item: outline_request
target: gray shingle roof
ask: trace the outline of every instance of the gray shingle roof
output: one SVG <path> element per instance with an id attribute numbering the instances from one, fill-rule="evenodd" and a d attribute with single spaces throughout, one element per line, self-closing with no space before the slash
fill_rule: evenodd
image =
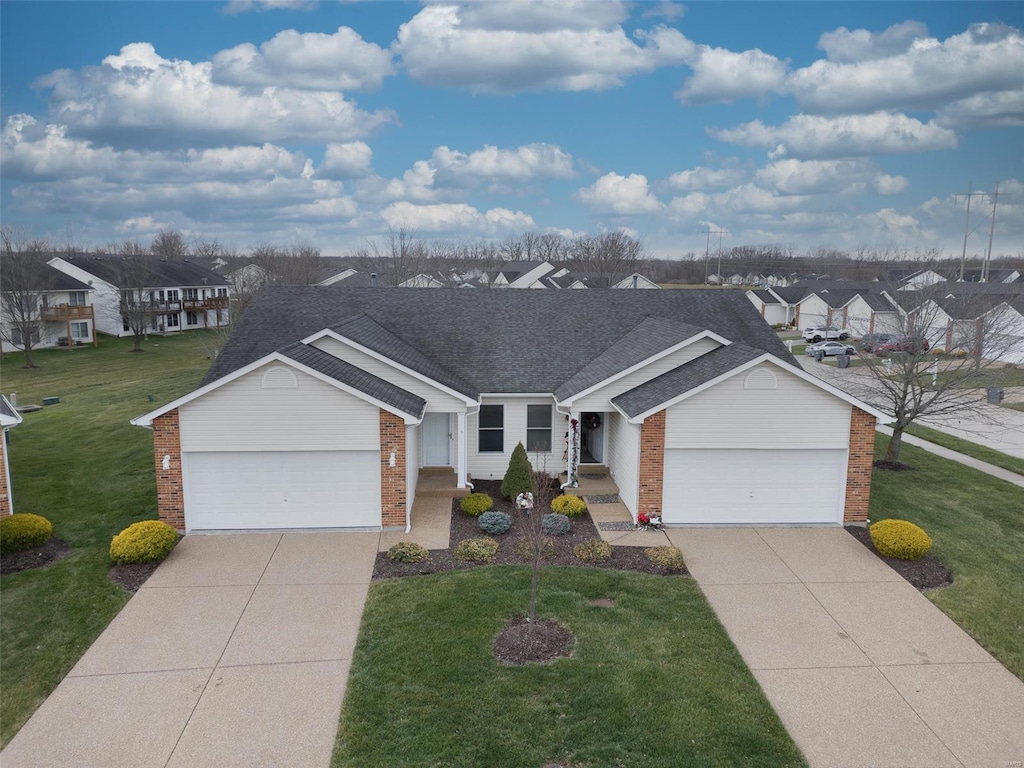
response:
<path id="1" fill-rule="evenodd" d="M 150 288 L 174 287 L 230 286 L 230 280 L 209 269 L 199 262 L 186 259 L 162 259 L 156 256 L 138 255 L 126 258 L 147 262 L 147 270 L 152 274 Z M 112 255 L 77 255 L 62 257 L 68 262 L 114 285 L 118 285 L 120 274 L 119 266 L 122 260 L 122 256 Z"/>
<path id="2" fill-rule="evenodd" d="M 720 376 L 747 362 L 763 355 L 766 351 L 738 343 L 720 347 L 647 382 L 612 399 L 613 403 L 630 417 L 638 416 L 678 396 Z"/>
<path id="3" fill-rule="evenodd" d="M 369 289 L 307 286 L 268 286 L 250 305 L 204 379 L 206 384 L 293 342 L 363 314 L 477 392 L 552 392 L 596 359 L 649 316 L 712 330 L 730 341 L 740 341 L 789 361 L 795 360 L 743 293 L 714 290 L 656 291 L 586 290 L 573 291 L 523 290 L 465 291 L 454 288 Z"/>
<path id="4" fill-rule="evenodd" d="M 16 266 L 13 260 L 9 258 L 0 259 L 0 288 L 20 282 L 20 278 L 15 277 L 16 271 L 21 274 L 26 274 L 30 282 L 28 289 L 32 291 L 46 292 L 69 291 L 91 291 L 91 286 L 48 265 L 45 259 L 27 257 L 23 263 L 28 272 L 20 273 L 20 269 L 16 270 Z M 20 285 L 15 290 L 19 291 L 24 290 Z"/>
<path id="5" fill-rule="evenodd" d="M 666 318 L 649 316 L 642 319 L 639 324 L 624 334 L 621 338 L 555 390 L 557 400 L 564 400 L 606 380 L 611 376 L 640 363 L 666 349 L 701 333 L 702 328 Z"/>
<path id="6" fill-rule="evenodd" d="M 19 415 L 16 411 L 10 404 L 6 397 L 0 396 L 0 414 L 1 414 L 11 420 L 18 420 Z"/>
<path id="7" fill-rule="evenodd" d="M 377 400 L 388 404 L 402 412 L 420 418 L 425 410 L 426 401 L 420 397 L 314 347 L 297 342 L 278 350 L 284 356 L 362 392 Z"/>
<path id="8" fill-rule="evenodd" d="M 771 292 L 767 290 L 753 290 L 749 291 L 765 304 L 778 304 L 779 302 L 775 295 Z"/>

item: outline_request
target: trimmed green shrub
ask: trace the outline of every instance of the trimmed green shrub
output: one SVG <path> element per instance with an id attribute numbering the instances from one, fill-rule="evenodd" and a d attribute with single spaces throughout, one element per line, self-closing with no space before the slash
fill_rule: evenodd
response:
<path id="1" fill-rule="evenodd" d="M 41 546 L 51 537 L 53 530 L 52 523 L 47 519 L 38 515 L 27 513 L 18 513 L 0 519 L 0 553 L 9 553 L 25 551 Z"/>
<path id="2" fill-rule="evenodd" d="M 596 563 L 605 562 L 611 559 L 612 553 L 612 546 L 607 542 L 600 539 L 594 539 L 582 543 L 575 546 L 573 550 L 574 554 L 579 560 L 590 563 Z"/>
<path id="3" fill-rule="evenodd" d="M 544 515 L 542 519 L 542 530 L 544 534 L 551 535 L 565 535 L 569 533 L 571 528 L 570 520 L 566 515 L 557 513 L 550 513 Z"/>
<path id="4" fill-rule="evenodd" d="M 419 562 L 428 558 L 429 554 L 428 550 L 422 546 L 414 542 L 408 541 L 403 541 L 395 544 L 388 549 L 387 555 L 389 559 L 395 562 L 406 563 L 414 563 Z"/>
<path id="5" fill-rule="evenodd" d="M 587 509 L 586 503 L 582 497 L 571 495 L 559 495 L 553 499 L 550 506 L 553 512 L 574 518 L 581 517 Z"/>
<path id="6" fill-rule="evenodd" d="M 515 545 L 514 552 L 517 559 L 523 562 L 529 562 L 533 560 L 534 556 L 534 545 L 530 538 L 523 538 Z M 553 542 L 549 539 L 544 539 L 541 544 L 541 560 L 547 560 L 553 558 L 555 554 L 555 547 Z"/>
<path id="7" fill-rule="evenodd" d="M 460 499 L 460 507 L 461 511 L 471 516 L 477 517 L 493 508 L 493 501 L 490 496 L 484 493 L 472 493 Z"/>
<path id="8" fill-rule="evenodd" d="M 682 552 L 676 547 L 672 546 L 645 548 L 644 553 L 648 560 L 654 564 L 666 570 L 681 571 L 684 567 L 684 560 Z"/>
<path id="9" fill-rule="evenodd" d="M 479 526 L 484 532 L 495 535 L 499 535 L 508 531 L 512 524 L 512 518 L 506 513 L 499 511 L 488 511 L 481 515 L 478 522 Z"/>
<path id="10" fill-rule="evenodd" d="M 110 558 L 116 563 L 144 563 L 161 561 L 168 556 L 178 541 L 178 533 L 173 527 L 161 521 L 153 520 L 146 520 L 131 525 L 112 538 L 110 549 Z"/>
<path id="11" fill-rule="evenodd" d="M 908 560 L 917 560 L 924 556 L 930 549 L 932 542 L 927 533 L 922 529 L 909 521 L 893 519 L 886 519 L 869 526 L 869 532 L 873 543 L 876 549 L 882 554 L 889 557 Z"/>
<path id="12" fill-rule="evenodd" d="M 485 536 L 471 539 L 466 539 L 459 542 L 454 553 L 455 559 L 479 563 L 489 563 L 493 560 L 499 549 L 498 542 Z"/>
<path id="13" fill-rule="evenodd" d="M 533 488 L 533 470 L 523 444 L 519 442 L 511 455 L 510 462 L 502 483 L 501 490 L 502 496 L 507 500 L 514 500 L 520 493 L 531 492 Z"/>

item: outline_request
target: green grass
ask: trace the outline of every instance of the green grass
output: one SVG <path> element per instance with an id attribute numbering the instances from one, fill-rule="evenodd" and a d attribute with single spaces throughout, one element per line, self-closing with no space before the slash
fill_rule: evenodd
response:
<path id="1" fill-rule="evenodd" d="M 912 424 L 906 431 L 907 433 L 949 449 L 1008 470 L 1018 474 L 1024 475 L 1024 460 L 999 451 L 949 434 L 920 424 Z"/>
<path id="2" fill-rule="evenodd" d="M 1017 402 L 1009 403 L 1003 402 L 1002 407 L 1008 408 L 1019 411 L 1024 411 L 1024 402 Z"/>
<path id="3" fill-rule="evenodd" d="M 992 366 L 981 369 L 955 386 L 959 388 L 983 388 L 991 386 L 1004 387 L 1024 387 L 1024 368 L 1010 368 L 999 366 Z M 938 377 L 940 381 L 946 376 L 955 376 L 960 379 L 965 373 L 962 369 L 949 374 L 940 371 Z"/>
<path id="4" fill-rule="evenodd" d="M 574 656 L 541 666 L 511 667 L 498 664 L 491 651 L 492 638 L 508 617 L 525 612 L 530 572 L 527 568 L 503 566 L 377 582 L 371 585 L 351 671 L 332 765 L 365 768 L 415 766 L 537 767 L 551 763 L 591 766 L 803 766 L 802 758 L 694 582 L 687 578 L 668 578 L 599 569 L 545 568 L 542 577 L 538 615 L 557 618 L 576 635 Z M 594 598 L 613 598 L 611 609 L 589 605 Z"/>
<path id="5" fill-rule="evenodd" d="M 954 585 L 926 593 L 931 600 L 1017 676 L 1024 678 L 1024 581 L 1024 489 L 904 443 L 900 459 L 917 470 L 912 472 L 874 471 L 869 515 L 872 522 L 887 518 L 907 519 L 922 527 L 934 540 L 931 553 L 953 571 Z M 876 440 L 876 458 L 882 458 L 889 438 L 880 435 Z"/>
<path id="6" fill-rule="evenodd" d="M 130 353 L 131 339 L 101 338 L 99 347 L 36 351 L 37 370 L 24 370 L 22 353 L 5 354 L 2 363 L 4 392 L 17 392 L 19 404 L 40 403 L 45 396 L 60 396 L 61 403 L 24 416 L 24 422 L 10 431 L 9 453 L 15 511 L 41 514 L 53 522 L 56 535 L 73 547 L 70 556 L 49 567 L 3 576 L 0 582 L 0 743 L 6 744 L 122 607 L 130 595 L 108 580 L 110 538 L 132 522 L 157 516 L 151 432 L 130 425 L 127 421 L 193 389 L 210 364 L 206 354 L 214 333 L 195 331 L 180 336 L 150 339 L 139 354 Z"/>

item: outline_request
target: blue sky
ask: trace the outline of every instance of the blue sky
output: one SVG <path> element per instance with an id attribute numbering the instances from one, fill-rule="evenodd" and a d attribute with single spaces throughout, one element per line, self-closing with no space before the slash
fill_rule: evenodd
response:
<path id="1" fill-rule="evenodd" d="M 964 222 L 963 202 L 954 195 L 967 190 L 1001 189 L 994 252 L 1024 254 L 1024 4 L 971 2 L 641 3 L 597 2 L 357 3 L 238 0 L 231 2 L 3 2 L 0 6 L 0 73 L 2 222 L 28 235 L 88 247 L 134 237 L 146 244 L 163 228 L 242 249 L 261 243 L 318 245 L 325 253 L 342 253 L 397 227 L 408 227 L 424 238 L 500 240 L 527 231 L 572 234 L 624 229 L 643 238 L 651 254 L 672 257 L 703 249 L 705 229 L 724 230 L 725 246 L 770 243 L 797 247 L 935 249 L 960 256 Z M 989 199 L 975 197 L 968 251 L 980 255 L 987 245 Z"/>

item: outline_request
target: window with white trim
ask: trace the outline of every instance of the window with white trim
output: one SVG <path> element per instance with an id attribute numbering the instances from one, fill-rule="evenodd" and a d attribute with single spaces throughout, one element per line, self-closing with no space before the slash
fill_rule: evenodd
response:
<path id="1" fill-rule="evenodd" d="M 504 449 L 504 424 L 503 405 L 482 405 L 478 417 L 478 448 L 480 453 L 492 452 L 501 453 Z"/>
<path id="2" fill-rule="evenodd" d="M 184 300 L 189 301 L 194 301 L 199 299 L 198 288 L 184 288 L 183 291 L 183 296 Z"/>
<path id="3" fill-rule="evenodd" d="M 168 314 L 166 317 L 166 326 L 169 328 L 175 328 L 180 326 L 180 322 L 179 315 L 176 313 L 172 314 Z"/>
<path id="4" fill-rule="evenodd" d="M 187 311 L 186 314 L 186 324 L 189 326 L 193 326 L 198 325 L 198 313 L 193 311 Z"/>
<path id="5" fill-rule="evenodd" d="M 527 432 L 526 451 L 531 452 L 550 452 L 552 448 L 552 405 L 527 405 Z"/>
<path id="6" fill-rule="evenodd" d="M 87 302 L 86 299 L 87 291 L 69 291 L 69 304 L 73 306 L 85 306 Z"/>
<path id="7" fill-rule="evenodd" d="M 87 322 L 71 322 L 71 338 L 78 340 L 88 339 L 89 335 L 89 326 Z"/>
<path id="8" fill-rule="evenodd" d="M 228 295 L 228 288 L 217 288 L 217 298 L 226 298 Z"/>

